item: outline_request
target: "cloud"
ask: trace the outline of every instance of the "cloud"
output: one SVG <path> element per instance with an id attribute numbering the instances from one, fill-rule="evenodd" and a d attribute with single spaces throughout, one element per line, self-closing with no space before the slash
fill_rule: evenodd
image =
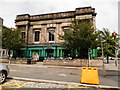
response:
<path id="1" fill-rule="evenodd" d="M 104 3 L 98 3 L 95 5 L 96 9 L 97 13 L 98 11 L 96 19 L 97 21 L 97 27 L 100 28 L 108 28 L 108 29 L 112 31 L 110 32 L 117 31 L 118 31 L 118 11 L 117 2 L 111 2 L 107 3 L 108 2 Z"/>
<path id="2" fill-rule="evenodd" d="M 1 16 L 4 20 L 4 25 L 10 27 L 15 27 L 15 21 L 16 15 L 23 14 L 37 15 L 38 14 L 52 13 L 57 12 L 70 11 L 75 10 L 75 8 L 87 6 L 93 6 L 91 7 L 95 8 L 97 14 L 96 19 L 96 24 L 98 29 L 107 28 L 111 30 L 111 32 L 119 30 L 118 29 L 118 9 L 117 4 L 118 6 L 118 0 L 83 0 L 85 1 L 81 0 L 1 0 L 0 3 L 0 12 L 3 12 L 1 13 L 0 14 L 0 18 Z"/>

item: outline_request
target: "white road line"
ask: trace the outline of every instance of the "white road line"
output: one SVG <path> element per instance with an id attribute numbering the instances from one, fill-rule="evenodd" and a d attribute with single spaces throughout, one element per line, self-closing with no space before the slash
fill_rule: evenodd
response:
<path id="1" fill-rule="evenodd" d="M 70 69 L 82 69 L 82 67 L 65 67 L 63 68 Z"/>

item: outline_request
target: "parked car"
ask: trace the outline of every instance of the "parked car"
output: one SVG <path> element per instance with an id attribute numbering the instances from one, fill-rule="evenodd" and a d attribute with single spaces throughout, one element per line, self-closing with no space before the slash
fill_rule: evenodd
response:
<path id="1" fill-rule="evenodd" d="M 115 57 L 109 57 L 109 60 L 115 60 Z"/>
<path id="2" fill-rule="evenodd" d="M 9 73 L 9 69 L 7 65 L 0 64 L 0 83 L 1 85 L 4 81 L 5 82 L 6 79 Z"/>

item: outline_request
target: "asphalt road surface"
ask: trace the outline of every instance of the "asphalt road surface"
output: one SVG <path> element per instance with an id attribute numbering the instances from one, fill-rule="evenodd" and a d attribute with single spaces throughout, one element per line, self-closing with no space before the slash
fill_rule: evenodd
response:
<path id="1" fill-rule="evenodd" d="M 56 67 L 52 66 L 46 66 L 40 65 L 42 66 L 25 65 L 16 65 L 18 64 L 14 65 L 10 64 L 9 66 L 10 68 L 10 72 L 9 77 L 16 77 L 29 78 L 36 79 L 51 80 L 58 81 L 73 82 L 79 83 L 80 82 L 81 72 L 81 67 L 71 68 L 73 67 L 69 67 L 59 66 L 61 67 L 54 66 Z M 104 78 L 103 73 L 103 71 L 101 70 L 99 70 L 99 76 L 100 84 L 102 85 L 115 86 L 119 87 L 118 86 L 120 82 L 120 80 L 118 78 L 118 71 L 106 71 L 106 75 Z"/>

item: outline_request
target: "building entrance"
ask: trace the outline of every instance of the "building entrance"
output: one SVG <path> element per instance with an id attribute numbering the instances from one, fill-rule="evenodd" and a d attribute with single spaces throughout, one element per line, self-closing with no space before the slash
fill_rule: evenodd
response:
<path id="1" fill-rule="evenodd" d="M 47 57 L 53 57 L 53 54 L 54 50 L 52 49 L 46 49 L 47 55 Z"/>

